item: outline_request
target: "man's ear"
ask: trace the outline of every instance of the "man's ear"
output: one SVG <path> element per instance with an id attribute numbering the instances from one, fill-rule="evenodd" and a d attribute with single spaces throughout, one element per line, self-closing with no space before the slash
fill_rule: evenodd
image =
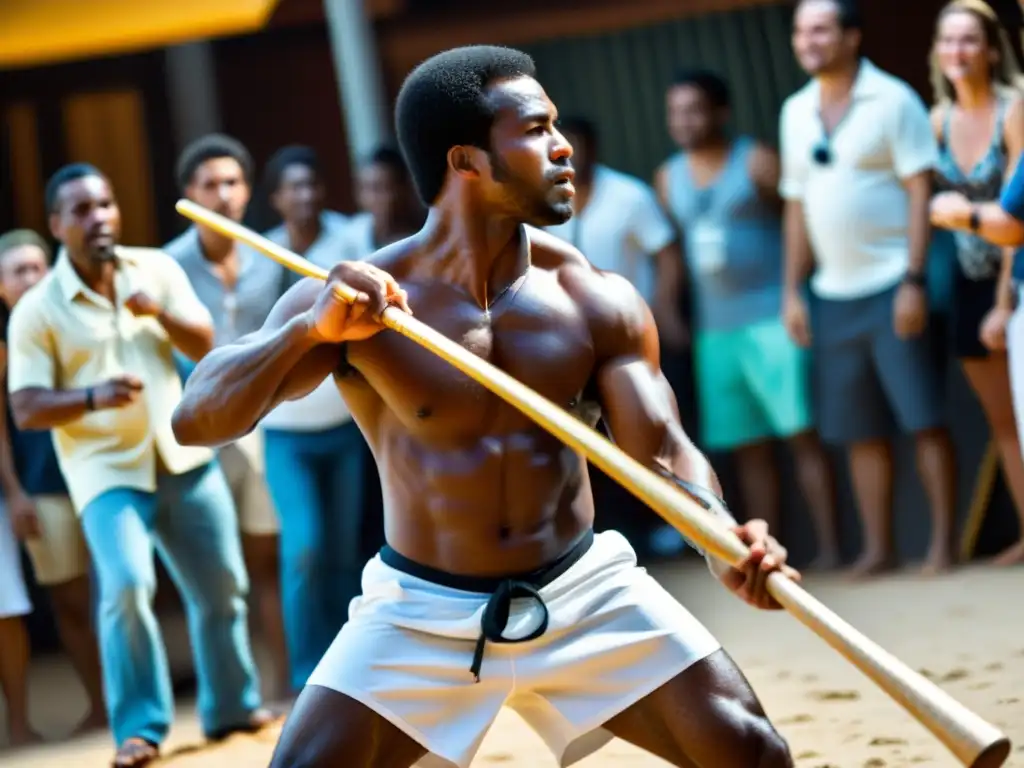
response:
<path id="1" fill-rule="evenodd" d="M 461 145 L 457 145 L 449 150 L 448 155 L 448 162 L 449 166 L 457 175 L 467 179 L 471 178 L 474 179 L 479 178 L 481 170 L 479 166 L 477 157 L 474 148 Z"/>

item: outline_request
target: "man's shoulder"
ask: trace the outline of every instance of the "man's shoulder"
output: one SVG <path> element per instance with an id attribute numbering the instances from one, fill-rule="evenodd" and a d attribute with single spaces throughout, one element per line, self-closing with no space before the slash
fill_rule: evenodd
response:
<path id="1" fill-rule="evenodd" d="M 606 166 L 599 166 L 600 172 L 605 178 L 609 186 L 624 195 L 635 197 L 646 197 L 653 194 L 653 187 L 637 176 Z"/>
<path id="2" fill-rule="evenodd" d="M 194 228 L 191 227 L 162 246 L 161 250 L 179 262 L 194 254 L 196 250 L 197 239 Z"/>
<path id="3" fill-rule="evenodd" d="M 788 96 L 783 102 L 781 112 L 783 118 L 798 113 L 803 110 L 814 110 L 814 99 L 815 83 L 812 78 L 800 88 Z"/>
<path id="4" fill-rule="evenodd" d="M 617 273 L 600 270 L 593 266 L 582 252 L 574 246 L 549 232 L 527 226 L 527 233 L 530 240 L 532 265 L 554 274 L 564 289 L 588 314 L 592 311 L 602 314 L 611 313 L 634 307 L 637 302 L 643 303 L 639 293 L 629 280 Z"/>
<path id="5" fill-rule="evenodd" d="M 55 272 L 51 270 L 22 296 L 8 314 L 6 331 L 15 326 L 27 325 L 33 327 L 46 320 L 48 307 L 60 298 L 53 295 L 58 288 Z M 3 335 L 6 340 L 7 333 Z"/>
<path id="6" fill-rule="evenodd" d="M 889 97 L 893 97 L 902 99 L 909 98 L 917 102 L 922 102 L 921 97 L 913 87 L 904 80 L 874 65 L 870 65 L 869 74 L 870 87 Z"/>
<path id="7" fill-rule="evenodd" d="M 262 236 L 268 240 L 278 245 L 284 246 L 288 244 L 287 231 L 285 225 L 282 223 L 263 232 Z"/>
<path id="8" fill-rule="evenodd" d="M 123 246 L 118 249 L 118 255 L 124 261 L 144 271 L 155 269 L 163 270 L 168 269 L 177 269 L 179 265 L 177 259 L 163 248 Z"/>
<path id="9" fill-rule="evenodd" d="M 550 271 L 557 271 L 564 268 L 592 268 L 589 262 L 579 249 L 560 237 L 546 230 L 527 225 L 525 231 L 530 245 L 531 265 Z"/>

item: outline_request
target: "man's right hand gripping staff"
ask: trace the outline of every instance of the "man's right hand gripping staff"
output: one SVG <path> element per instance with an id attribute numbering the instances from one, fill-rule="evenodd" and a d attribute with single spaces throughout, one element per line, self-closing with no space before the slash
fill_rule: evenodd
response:
<path id="1" fill-rule="evenodd" d="M 326 282 L 304 279 L 282 296 L 259 331 L 212 351 L 201 360 L 187 381 L 182 400 L 173 416 L 173 431 L 180 444 L 215 446 L 230 442 L 250 432 L 265 414 L 281 402 L 305 397 L 338 369 L 344 342 L 365 340 L 383 329 L 381 314 L 391 305 L 411 314 L 406 293 L 391 276 L 368 262 L 343 262 L 333 267 Z M 355 301 L 351 304 L 339 295 L 338 287 L 345 285 L 355 293 Z"/>

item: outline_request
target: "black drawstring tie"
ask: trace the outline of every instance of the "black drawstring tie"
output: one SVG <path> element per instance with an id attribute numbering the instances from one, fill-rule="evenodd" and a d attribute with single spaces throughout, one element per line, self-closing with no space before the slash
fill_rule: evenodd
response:
<path id="1" fill-rule="evenodd" d="M 481 621 L 481 633 L 477 641 L 470 669 L 475 681 L 479 683 L 486 643 L 522 643 L 538 639 L 545 633 L 549 625 L 549 611 L 538 590 L 543 588 L 564 574 L 587 553 L 594 541 L 594 531 L 589 529 L 581 534 L 575 543 L 556 560 L 533 572 L 503 577 L 483 577 L 452 574 L 411 560 L 387 545 L 380 550 L 380 559 L 390 567 L 433 584 L 464 592 L 488 596 Z M 514 639 L 505 638 L 502 634 L 508 625 L 513 599 L 531 599 L 539 605 L 542 613 L 539 625 L 527 636 Z"/>
<path id="2" fill-rule="evenodd" d="M 547 630 L 549 619 L 549 613 L 546 605 L 538 590 L 528 582 L 506 579 L 500 583 L 489 599 L 485 607 L 481 623 L 481 633 L 476 643 L 471 669 L 475 682 L 479 682 L 485 648 L 487 641 L 495 643 L 518 643 L 527 642 L 541 637 Z M 507 626 L 513 600 L 519 598 L 532 598 L 541 608 L 541 621 L 533 631 L 524 637 L 512 639 L 504 637 L 503 633 Z"/>

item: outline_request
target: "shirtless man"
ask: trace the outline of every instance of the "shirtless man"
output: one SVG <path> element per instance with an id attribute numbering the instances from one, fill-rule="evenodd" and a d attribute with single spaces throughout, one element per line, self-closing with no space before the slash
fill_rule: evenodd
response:
<path id="1" fill-rule="evenodd" d="M 407 79 L 397 101 L 397 132 L 419 195 L 431 208 L 423 230 L 361 262 L 336 265 L 326 285 L 306 279 L 283 296 L 260 332 L 214 351 L 198 364 L 174 418 L 175 434 L 182 443 L 214 445 L 239 438 L 278 402 L 305 394 L 332 372 L 375 457 L 383 484 L 387 546 L 365 567 L 362 596 L 352 603 L 350 617 L 298 699 L 273 757 L 272 768 L 349 765 L 370 768 L 407 768 L 429 754 L 426 764 L 467 768 L 503 703 L 519 711 L 565 766 L 618 736 L 682 768 L 779 768 L 793 765 L 787 746 L 768 721 L 752 689 L 715 639 L 639 567 L 627 541 L 617 532 L 593 534 L 594 509 L 585 459 L 454 368 L 395 332 L 380 333 L 379 314 L 390 304 L 415 316 L 592 424 L 602 413 L 621 449 L 649 466 L 672 472 L 712 509 L 729 520 L 712 468 L 683 432 L 671 391 L 659 369 L 657 332 L 649 310 L 626 280 L 594 269 L 572 246 L 532 227 L 559 223 L 571 216 L 571 148 L 555 127 L 556 109 L 538 83 L 531 58 L 510 48 L 472 47 L 444 52 L 421 64 Z M 753 551 L 742 569 L 712 566 L 724 585 L 759 608 L 776 608 L 764 587 L 768 573 L 785 567 L 785 551 L 769 536 L 762 520 L 734 528 Z M 332 293 L 341 283 L 360 294 L 351 308 Z"/>

